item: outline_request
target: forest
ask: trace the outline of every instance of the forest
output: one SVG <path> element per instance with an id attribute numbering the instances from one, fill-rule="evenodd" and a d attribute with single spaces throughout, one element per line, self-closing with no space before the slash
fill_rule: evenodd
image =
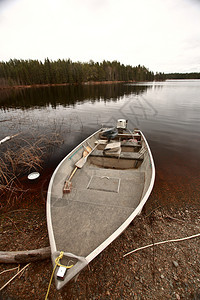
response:
<path id="1" fill-rule="evenodd" d="M 36 60 L 24 60 L 12 59 L 7 62 L 0 62 L 0 87 L 22 85 L 51 84 L 79 84 L 89 82 L 119 81 L 142 81 L 165 80 L 165 76 L 164 73 L 154 73 L 150 71 L 145 67 L 140 65 L 133 67 L 129 65 L 124 65 L 117 61 L 111 61 L 95 62 L 91 60 L 85 63 L 79 62 L 72 62 L 70 59 L 53 61 L 46 58 L 43 62 Z"/>
<path id="2" fill-rule="evenodd" d="M 200 79 L 200 73 L 194 72 L 192 73 L 173 73 L 165 74 L 166 79 Z"/>

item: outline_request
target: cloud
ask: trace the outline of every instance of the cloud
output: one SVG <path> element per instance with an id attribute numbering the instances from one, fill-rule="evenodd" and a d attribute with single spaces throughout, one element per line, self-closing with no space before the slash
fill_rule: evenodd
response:
<path id="1" fill-rule="evenodd" d="M 139 1 L 131 0 L 40 0 L 12 0 L 1 2 L 0 19 L 0 31 L 2 44 L 0 50 L 0 60 L 6 60 L 13 58 L 30 58 L 43 59 L 47 57 L 52 59 L 67 58 L 80 61 L 87 61 L 91 59 L 95 61 L 110 60 L 117 60 L 124 64 L 143 65 L 154 71 L 174 72 L 178 70 L 182 72 L 189 69 L 198 69 L 200 34 L 200 6 L 198 1 L 192 0 L 143 0 Z"/>

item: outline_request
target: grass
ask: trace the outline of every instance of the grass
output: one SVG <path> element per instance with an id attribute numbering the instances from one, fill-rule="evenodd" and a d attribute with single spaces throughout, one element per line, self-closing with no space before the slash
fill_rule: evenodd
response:
<path id="1" fill-rule="evenodd" d="M 19 184 L 19 178 L 33 171 L 37 171 L 41 170 L 45 159 L 47 158 L 53 147 L 57 146 L 63 142 L 60 136 L 56 133 L 49 136 L 42 135 L 35 137 L 30 137 L 26 139 L 20 136 L 11 140 L 6 142 L 0 146 L 0 188 L 1 196 L 6 196 L 8 200 L 10 198 L 10 194 L 8 195 L 9 192 L 13 194 L 14 191 L 22 191 Z"/>

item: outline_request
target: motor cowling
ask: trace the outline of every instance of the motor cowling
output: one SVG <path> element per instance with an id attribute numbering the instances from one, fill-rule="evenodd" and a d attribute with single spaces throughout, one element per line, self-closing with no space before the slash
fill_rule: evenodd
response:
<path id="1" fill-rule="evenodd" d="M 127 129 L 127 125 L 128 121 L 124 119 L 118 119 L 117 124 L 117 129 L 120 130 L 126 130 Z"/>

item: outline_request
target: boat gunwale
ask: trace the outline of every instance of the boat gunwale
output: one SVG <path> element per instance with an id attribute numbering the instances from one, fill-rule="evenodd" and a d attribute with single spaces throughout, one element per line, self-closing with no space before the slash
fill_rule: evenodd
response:
<path id="1" fill-rule="evenodd" d="M 54 232 L 53 230 L 51 214 L 51 193 L 54 180 L 55 177 L 60 167 L 64 162 L 67 159 L 81 147 L 86 141 L 94 136 L 103 129 L 101 128 L 88 137 L 80 143 L 69 153 L 62 159 L 54 171 L 51 177 L 48 188 L 47 195 L 46 210 L 47 220 L 47 224 L 48 232 L 50 243 L 51 253 L 53 253 L 57 251 L 55 239 L 53 232 Z"/>
<path id="2" fill-rule="evenodd" d="M 143 207 L 148 199 L 153 188 L 154 183 L 155 179 L 155 167 L 152 154 L 150 148 L 146 139 L 144 135 L 141 130 L 137 130 L 141 135 L 147 147 L 151 165 L 152 169 L 152 173 L 150 183 L 148 188 L 145 194 L 139 204 L 133 212 L 121 226 L 108 238 L 100 245 L 89 254 L 86 258 L 86 261 L 87 259 L 88 263 L 91 261 L 99 254 L 112 242 L 125 230 L 137 215 L 141 212 Z"/>

